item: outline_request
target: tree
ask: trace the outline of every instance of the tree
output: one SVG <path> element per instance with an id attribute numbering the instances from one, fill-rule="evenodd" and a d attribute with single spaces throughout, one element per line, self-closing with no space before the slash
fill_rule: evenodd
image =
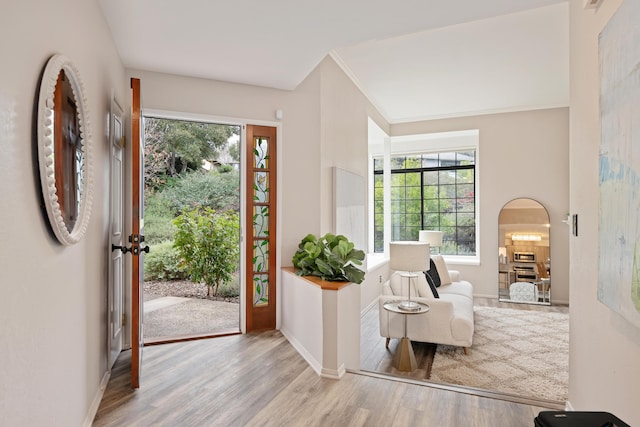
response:
<path id="1" fill-rule="evenodd" d="M 237 214 L 229 211 L 220 214 L 210 208 L 202 208 L 198 207 L 184 212 L 174 220 L 177 230 L 174 239 L 174 245 L 178 250 L 192 280 L 196 282 L 203 282 L 208 288 L 209 297 L 213 288 L 213 295 L 216 296 L 220 284 L 229 283 L 233 278 L 233 274 L 238 270 L 240 253 L 239 246 L 239 218 Z"/>
<path id="2" fill-rule="evenodd" d="M 190 170 L 198 170 L 202 165 L 202 160 L 217 160 L 221 153 L 234 154 L 234 150 L 227 146 L 231 136 L 239 134 L 239 127 L 226 125 L 154 118 L 145 118 L 145 178 L 150 185 L 156 187 L 162 180 L 163 176 L 175 176 Z"/>

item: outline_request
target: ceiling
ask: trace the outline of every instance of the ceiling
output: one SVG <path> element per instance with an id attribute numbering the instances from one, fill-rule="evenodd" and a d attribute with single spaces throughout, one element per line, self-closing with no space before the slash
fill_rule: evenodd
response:
<path id="1" fill-rule="evenodd" d="M 564 106 L 569 104 L 569 29 L 567 0 L 450 0 L 437 2 L 421 0 L 325 0 L 319 1 L 283 0 L 181 0 L 98 0 L 112 33 L 124 65 L 130 68 L 290 90 L 294 89 L 328 54 L 335 59 L 389 122 L 394 123 L 425 119 Z"/>

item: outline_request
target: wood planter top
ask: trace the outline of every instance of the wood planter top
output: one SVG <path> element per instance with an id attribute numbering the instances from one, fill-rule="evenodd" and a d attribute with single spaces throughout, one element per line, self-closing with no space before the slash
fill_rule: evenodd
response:
<path id="1" fill-rule="evenodd" d="M 328 281 L 324 280 L 319 277 L 310 275 L 308 276 L 297 276 L 302 279 L 324 290 L 330 290 L 337 291 L 351 284 L 353 282 L 345 281 Z M 297 275 L 295 267 L 282 267 L 282 271 L 292 274 Z"/>

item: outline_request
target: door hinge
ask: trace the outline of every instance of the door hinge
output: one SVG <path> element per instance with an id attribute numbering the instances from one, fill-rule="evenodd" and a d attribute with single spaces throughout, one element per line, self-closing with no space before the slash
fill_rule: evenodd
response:
<path id="1" fill-rule="evenodd" d="M 122 321 L 121 326 L 125 326 L 126 324 L 126 315 L 124 312 L 122 315 L 121 323 Z"/>

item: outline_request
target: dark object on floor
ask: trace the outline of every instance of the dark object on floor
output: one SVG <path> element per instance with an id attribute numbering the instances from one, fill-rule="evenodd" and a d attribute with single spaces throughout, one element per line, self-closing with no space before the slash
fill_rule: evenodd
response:
<path id="1" fill-rule="evenodd" d="M 625 423 L 615 416 L 610 413 L 606 412 L 576 411 L 541 411 L 535 419 L 535 427 L 631 427 Z"/>

